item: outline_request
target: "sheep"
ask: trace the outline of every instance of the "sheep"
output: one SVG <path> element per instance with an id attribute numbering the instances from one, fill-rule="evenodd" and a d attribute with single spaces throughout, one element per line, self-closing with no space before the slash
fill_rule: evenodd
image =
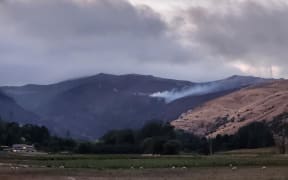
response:
<path id="1" fill-rule="evenodd" d="M 261 169 L 265 170 L 266 169 L 268 168 L 265 166 L 264 165 Z"/>
<path id="2" fill-rule="evenodd" d="M 10 166 L 10 169 L 13 171 L 17 171 L 19 168 L 20 167 L 14 166 Z"/>
<path id="3" fill-rule="evenodd" d="M 20 165 L 21 168 L 29 168 L 29 165 Z"/>
<path id="4" fill-rule="evenodd" d="M 67 180 L 76 180 L 76 178 L 72 177 L 67 177 Z"/>

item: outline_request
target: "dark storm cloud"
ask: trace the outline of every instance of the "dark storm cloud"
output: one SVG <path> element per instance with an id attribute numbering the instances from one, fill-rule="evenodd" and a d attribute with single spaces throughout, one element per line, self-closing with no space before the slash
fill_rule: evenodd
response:
<path id="1" fill-rule="evenodd" d="M 0 43 L 1 61 L 0 72 L 7 72 L 7 69 L 3 70 L 5 66 L 13 67 L 14 64 L 18 67 L 24 66 L 23 71 L 17 69 L 19 74 L 25 74 L 25 70 L 30 69 L 35 69 L 35 72 L 52 72 L 60 76 L 51 79 L 63 79 L 79 75 L 94 74 L 99 72 L 118 73 L 124 73 L 137 72 L 140 68 L 142 63 L 152 63 L 160 61 L 173 63 L 186 62 L 190 57 L 190 52 L 185 48 L 171 35 L 170 30 L 167 24 L 160 15 L 147 6 L 134 6 L 126 1 L 118 0 L 96 0 L 92 1 L 76 0 L 13 0 L 0 3 L 0 24 L 2 28 L 0 31 Z M 43 80 L 44 84 L 51 75 L 39 74 L 37 82 Z M 24 79 L 36 79 L 30 76 Z"/>
<path id="2" fill-rule="evenodd" d="M 129 34 L 132 36 L 143 36 L 147 37 L 152 36 L 157 36 L 163 33 L 166 29 L 166 24 L 161 21 L 160 16 L 147 7 L 138 8 L 138 9 L 126 2 L 119 0 L 120 1 L 104 0 L 97 0 L 88 4 L 74 3 L 72 1 L 58 0 L 42 0 L 38 1 L 34 1 L 23 3 L 6 3 L 4 10 L 6 14 L 12 21 L 16 21 L 20 27 L 24 29 L 28 33 L 34 36 L 37 35 L 46 38 L 58 38 L 62 39 L 69 38 L 77 38 L 93 36 L 103 36 L 111 34 L 115 35 L 122 34 Z"/>
<path id="3" fill-rule="evenodd" d="M 167 18 L 164 12 L 155 12 L 155 8 L 147 6 L 135 6 L 124 0 L 7 0 L 0 3 L 0 84 L 48 83 L 76 77 L 94 74 L 101 72 L 119 74 L 132 73 L 151 74 L 171 78 L 202 81 L 222 78 L 235 74 L 259 75 L 257 67 L 250 71 L 243 71 L 243 66 L 247 69 L 246 65 L 268 66 L 273 65 L 281 77 L 288 77 L 287 72 L 283 67 L 287 66 L 287 57 L 288 35 L 287 5 L 281 4 L 281 0 L 274 0 L 264 5 L 255 0 L 247 1 L 238 1 L 220 0 L 212 6 L 193 6 L 187 10 L 176 11 Z"/>
<path id="4" fill-rule="evenodd" d="M 127 2 L 119 0 L 96 0 L 89 3 L 74 3 L 70 0 L 43 0 L 37 1 L 32 1 L 3 3 L 2 11 L 1 15 L 7 17 L 7 21 L 13 23 L 14 27 L 27 37 L 36 41 L 42 41 L 46 51 L 50 52 L 63 54 L 72 52 L 76 53 L 80 53 L 85 51 L 96 52 L 103 55 L 112 54 L 116 56 L 130 56 L 130 58 L 151 60 L 155 59 L 159 60 L 162 59 L 176 61 L 180 55 L 183 61 L 183 55 L 184 51 L 176 41 L 166 35 L 168 28 L 166 24 L 161 18 L 161 16 L 153 11 L 148 7 L 135 7 Z"/>

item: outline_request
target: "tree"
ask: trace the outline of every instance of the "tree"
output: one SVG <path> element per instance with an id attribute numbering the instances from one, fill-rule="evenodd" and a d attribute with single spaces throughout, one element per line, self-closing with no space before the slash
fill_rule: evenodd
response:
<path id="1" fill-rule="evenodd" d="M 113 145 L 126 144 L 135 144 L 136 142 L 135 138 L 135 134 L 133 130 L 127 129 L 125 130 L 114 130 L 107 133 L 101 138 L 101 141 L 105 144 Z"/>
<path id="2" fill-rule="evenodd" d="M 5 127 L 6 133 L 5 131 L 6 136 L 5 141 L 5 145 L 7 145 L 12 146 L 10 145 L 21 143 L 21 130 L 18 124 L 19 123 L 15 123 L 14 122 L 10 123 L 7 123 Z"/>
<path id="3" fill-rule="evenodd" d="M 89 154 L 93 153 L 94 150 L 93 145 L 94 144 L 88 143 L 80 143 L 77 148 L 77 153 L 84 154 Z"/>
<path id="4" fill-rule="evenodd" d="M 276 136 L 278 136 L 278 139 L 280 139 L 280 143 L 277 143 L 278 147 L 279 147 L 280 153 L 281 153 L 285 154 L 287 151 L 286 144 L 288 136 L 288 112 L 287 112 L 280 114 L 281 115 L 275 117 L 270 124 L 271 127 Z"/>
<path id="5" fill-rule="evenodd" d="M 211 146 L 211 142 L 209 147 L 213 149 L 214 152 L 220 151 L 224 151 L 236 149 L 253 148 L 255 148 L 270 147 L 275 145 L 274 141 L 273 134 L 268 125 L 263 122 L 253 122 L 241 128 L 233 135 L 218 135 L 210 141 L 212 142 L 212 148 Z"/>
<path id="6" fill-rule="evenodd" d="M 36 146 L 36 147 L 40 148 L 44 146 L 47 146 L 48 142 L 50 138 L 50 133 L 48 129 L 46 127 L 42 126 L 41 127 L 29 124 L 25 125 L 21 128 L 21 135 L 25 140 L 26 142 L 24 143 L 35 144 Z"/>
<path id="7" fill-rule="evenodd" d="M 182 150 L 183 151 L 189 153 L 191 152 L 203 154 L 207 154 L 208 152 L 208 142 L 206 138 L 202 138 L 193 134 L 193 133 L 186 132 L 182 130 L 177 130 L 175 131 L 176 137 L 176 139 L 180 141 L 181 142 Z"/>
<path id="8" fill-rule="evenodd" d="M 149 137 L 151 138 L 147 138 L 143 141 L 142 145 L 142 149 L 143 153 L 152 154 L 162 154 L 163 152 L 163 145 L 168 141 L 162 137 Z"/>
<path id="9" fill-rule="evenodd" d="M 179 153 L 181 149 L 181 142 L 178 140 L 170 140 L 166 142 L 163 146 L 163 153 L 166 154 L 172 155 L 176 154 L 180 154 Z"/>
<path id="10" fill-rule="evenodd" d="M 239 129 L 235 136 L 238 143 L 237 147 L 240 148 L 252 148 L 269 147 L 274 145 L 273 135 L 271 131 L 267 125 L 265 123 L 261 122 L 254 122 L 250 124 Z"/>
<path id="11" fill-rule="evenodd" d="M 139 134 L 138 132 L 138 137 L 140 140 L 144 140 L 145 138 L 154 137 L 164 137 L 168 139 L 170 138 L 174 138 L 175 136 L 175 132 L 173 127 L 168 123 L 163 123 L 160 121 L 152 121 L 144 125 L 144 127 L 140 129 Z"/>

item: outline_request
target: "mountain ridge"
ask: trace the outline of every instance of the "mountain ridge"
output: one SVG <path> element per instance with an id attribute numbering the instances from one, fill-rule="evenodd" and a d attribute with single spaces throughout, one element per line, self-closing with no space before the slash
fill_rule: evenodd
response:
<path id="1" fill-rule="evenodd" d="M 188 81 L 184 81 L 161 78 L 149 75 L 125 74 L 127 75 L 114 75 L 101 73 L 93 76 L 79 78 L 60 82 L 48 85 L 29 85 L 17 87 L 4 87 L 0 88 L 9 96 L 25 109 L 38 115 L 40 120 L 44 123 L 57 134 L 63 135 L 68 131 L 74 136 L 88 138 L 96 138 L 102 135 L 109 130 L 113 129 L 134 128 L 139 128 L 147 122 L 153 119 L 161 119 L 167 121 L 173 120 L 186 110 L 196 107 L 210 100 L 233 92 L 245 87 L 255 84 L 259 84 L 271 80 L 254 77 L 244 76 L 232 76 L 226 79 L 212 82 L 202 83 L 195 83 Z M 171 102 L 167 103 L 164 98 L 150 96 L 154 93 L 169 92 L 176 93 L 199 87 L 208 87 L 212 84 L 217 84 L 217 92 L 213 89 L 203 94 L 189 94 L 183 97 L 180 97 Z"/>

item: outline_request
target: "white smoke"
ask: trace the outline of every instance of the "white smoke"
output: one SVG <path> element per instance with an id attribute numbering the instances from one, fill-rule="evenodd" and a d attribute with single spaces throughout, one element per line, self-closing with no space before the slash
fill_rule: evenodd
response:
<path id="1" fill-rule="evenodd" d="M 249 86 L 263 83 L 271 81 L 271 79 L 264 79 L 255 77 L 243 76 L 233 76 L 231 77 L 223 80 L 205 83 L 193 85 L 194 86 L 184 88 L 182 89 L 175 89 L 167 91 L 159 92 L 154 93 L 150 95 L 150 97 L 155 98 L 159 98 L 163 99 L 168 103 L 184 97 L 191 96 L 203 95 L 223 91 L 237 89 Z"/>
<path id="2" fill-rule="evenodd" d="M 218 84 L 205 84 L 201 85 L 198 85 L 187 88 L 181 89 L 183 90 L 178 90 L 174 89 L 169 91 L 157 92 L 150 95 L 150 97 L 156 98 L 160 98 L 164 99 L 166 103 L 169 103 L 178 99 L 180 99 L 184 97 L 191 96 L 202 95 L 211 93 L 216 92 L 220 90 L 220 88 Z"/>

